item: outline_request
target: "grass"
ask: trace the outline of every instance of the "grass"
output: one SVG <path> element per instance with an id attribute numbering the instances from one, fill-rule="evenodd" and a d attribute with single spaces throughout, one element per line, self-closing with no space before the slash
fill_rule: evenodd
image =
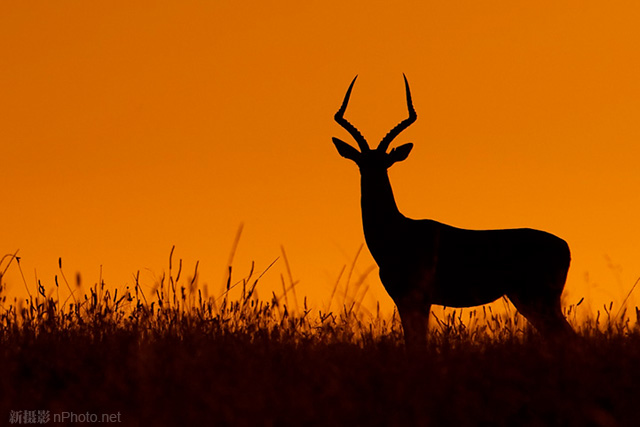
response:
<path id="1" fill-rule="evenodd" d="M 290 307 L 298 304 L 293 278 L 282 278 L 283 293 L 261 301 L 255 292 L 263 275 L 252 270 L 241 280 L 232 282 L 230 269 L 225 291 L 217 297 L 206 296 L 196 287 L 197 267 L 191 279 L 184 279 L 181 261 L 176 269 L 170 257 L 169 271 L 148 296 L 137 281 L 132 289 L 110 292 L 101 281 L 82 296 L 69 284 L 60 266 L 60 279 L 49 292 L 38 282 L 38 293 L 22 301 L 1 299 L 0 320 L 0 417 L 8 417 L 16 411 L 50 410 L 50 417 L 64 412 L 99 414 L 120 414 L 123 425 L 404 425 L 469 426 L 476 425 L 517 426 L 582 425 L 611 426 L 637 425 L 640 420 L 640 362 L 640 323 L 625 312 L 612 313 L 612 306 L 604 307 L 604 313 L 577 325 L 575 305 L 566 311 L 581 339 L 560 346 L 544 342 L 516 312 L 496 313 L 487 308 L 447 311 L 444 316 L 433 316 L 429 348 L 419 355 L 407 355 L 403 348 L 401 327 L 395 314 L 388 318 L 364 310 L 358 302 L 364 292 L 355 289 L 338 310 L 310 310 L 303 298 L 298 310 Z M 71 292 L 66 300 L 59 299 L 56 291 L 63 286 Z"/>

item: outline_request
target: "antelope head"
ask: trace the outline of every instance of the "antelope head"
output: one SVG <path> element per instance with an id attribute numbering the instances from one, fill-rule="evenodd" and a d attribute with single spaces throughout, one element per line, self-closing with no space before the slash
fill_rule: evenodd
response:
<path id="1" fill-rule="evenodd" d="M 374 169 L 378 170 L 382 168 L 385 170 L 395 163 L 406 159 L 413 147 L 413 143 L 407 143 L 392 149 L 391 151 L 387 153 L 388 148 L 393 139 L 417 119 L 417 115 L 413 106 L 411 96 L 409 85 L 405 75 L 403 73 L 406 91 L 406 95 L 409 117 L 398 124 L 381 140 L 376 149 L 371 150 L 366 140 L 356 127 L 351 124 L 344 116 L 353 87 L 357 77 L 357 75 L 353 80 L 350 85 L 340 108 L 334 117 L 335 121 L 348 131 L 355 140 L 360 150 L 360 151 L 343 141 L 335 137 L 332 138 L 334 144 L 340 155 L 355 162 L 359 167 L 361 171 Z"/>

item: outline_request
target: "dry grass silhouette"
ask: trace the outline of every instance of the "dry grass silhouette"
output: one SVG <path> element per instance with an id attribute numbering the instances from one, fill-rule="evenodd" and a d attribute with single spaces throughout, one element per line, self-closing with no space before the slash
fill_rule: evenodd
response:
<path id="1" fill-rule="evenodd" d="M 222 294 L 208 297 L 197 287 L 197 265 L 191 277 L 186 277 L 181 262 L 174 263 L 171 255 L 168 270 L 151 295 L 145 294 L 137 281 L 133 288 L 111 293 L 102 282 L 95 285 L 84 295 L 67 282 L 60 263 L 60 278 L 49 290 L 39 283 L 37 292 L 23 303 L 2 298 L 0 316 L 0 416 L 8 417 L 10 411 L 31 409 L 99 413 L 121 413 L 124 425 L 308 425 L 630 425 L 640 420 L 640 407 L 635 403 L 640 390 L 640 337 L 637 308 L 631 315 L 608 306 L 592 320 L 576 324 L 577 306 L 572 306 L 564 313 L 582 338 L 563 346 L 550 345 L 540 338 L 521 316 L 513 311 L 499 314 L 487 307 L 450 311 L 442 318 L 432 313 L 432 337 L 428 348 L 419 355 L 408 356 L 404 351 L 401 326 L 396 314 L 388 318 L 366 311 L 358 301 L 365 291 L 361 280 L 347 266 L 342 275 L 343 289 L 334 289 L 334 310 L 309 309 L 305 300 L 294 296 L 295 283 L 290 275 L 282 277 L 283 293 L 259 300 L 255 295 L 264 274 L 278 274 L 273 270 L 251 271 L 239 280 L 232 279 L 232 267 Z M 73 295 L 63 301 L 56 297 L 56 287 L 68 287 Z M 234 289 L 240 296 L 231 298 Z"/>

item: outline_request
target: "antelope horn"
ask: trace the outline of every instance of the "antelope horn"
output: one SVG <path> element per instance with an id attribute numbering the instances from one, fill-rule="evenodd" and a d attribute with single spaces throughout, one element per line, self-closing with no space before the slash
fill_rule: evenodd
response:
<path id="1" fill-rule="evenodd" d="M 344 116 L 351 93 L 352 89 L 357 78 L 356 74 L 347 91 L 344 99 L 342 104 L 340 108 L 334 117 L 335 121 L 348 131 L 355 140 L 360 148 L 361 152 L 368 151 L 370 150 L 369 146 L 366 140 L 356 127 L 352 125 L 349 121 L 344 118 Z"/>
<path id="2" fill-rule="evenodd" d="M 416 121 L 417 115 L 412 103 L 411 95 L 409 85 L 406 77 L 403 73 L 406 91 L 407 105 L 409 114 L 408 118 L 402 121 L 391 130 L 382 140 L 378 146 L 376 150 L 385 152 L 388 148 L 393 139 L 414 122 Z"/>

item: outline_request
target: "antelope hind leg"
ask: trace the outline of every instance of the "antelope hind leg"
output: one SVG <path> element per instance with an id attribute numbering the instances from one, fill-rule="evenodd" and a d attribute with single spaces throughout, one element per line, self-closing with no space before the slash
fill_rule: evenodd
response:
<path id="1" fill-rule="evenodd" d="M 549 296 L 548 298 L 531 298 L 515 295 L 508 295 L 509 298 L 516 308 L 538 331 L 542 335 L 547 338 L 555 339 L 564 337 L 567 338 L 575 336 L 575 332 L 562 313 L 560 295 Z"/>

